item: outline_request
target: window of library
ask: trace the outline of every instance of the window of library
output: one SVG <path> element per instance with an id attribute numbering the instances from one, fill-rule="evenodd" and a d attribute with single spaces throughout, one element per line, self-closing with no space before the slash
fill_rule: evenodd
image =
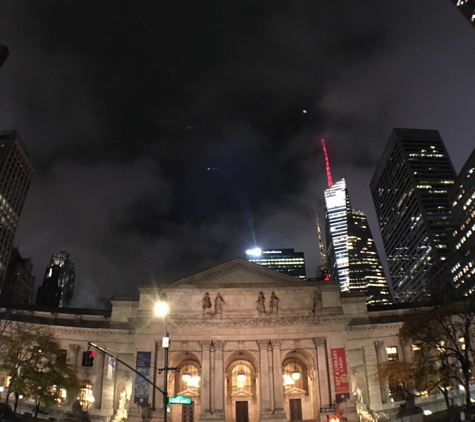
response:
<path id="1" fill-rule="evenodd" d="M 184 392 L 190 392 L 199 393 L 200 383 L 201 379 L 199 373 L 199 366 L 197 362 L 193 361 L 186 361 L 180 364 L 179 376 L 176 377 L 176 394 Z"/>
<path id="2" fill-rule="evenodd" d="M 241 392 L 252 393 L 252 384 L 253 376 L 250 365 L 247 361 L 237 361 L 233 363 L 231 371 L 231 384 L 232 394 L 237 392 Z"/>
<path id="3" fill-rule="evenodd" d="M 93 390 L 93 386 L 90 380 L 86 379 L 82 379 L 80 382 L 80 391 L 78 399 L 83 409 L 83 410 L 87 410 L 93 405 L 94 401 Z"/>
<path id="4" fill-rule="evenodd" d="M 413 357 L 415 360 L 420 359 L 422 355 L 422 351 L 420 345 L 414 344 L 412 345 Z"/>
<path id="5" fill-rule="evenodd" d="M 283 379 L 284 391 L 290 390 L 296 388 L 301 390 L 308 391 L 308 387 L 307 372 L 306 367 L 304 363 L 298 359 L 288 359 L 284 361 L 283 368 Z"/>
<path id="6" fill-rule="evenodd" d="M 391 362 L 398 361 L 398 350 L 396 346 L 389 346 L 391 347 L 386 347 L 387 356 L 388 358 L 388 362 Z"/>

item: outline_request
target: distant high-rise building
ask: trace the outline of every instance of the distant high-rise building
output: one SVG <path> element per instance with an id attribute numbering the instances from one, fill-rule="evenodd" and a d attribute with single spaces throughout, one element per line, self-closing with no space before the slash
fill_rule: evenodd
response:
<path id="1" fill-rule="evenodd" d="M 31 164 L 28 158 L 28 153 L 16 131 L 9 131 L 7 132 L 0 132 L 0 293 L 3 286 L 6 268 L 8 264 L 13 245 L 13 241 L 19 221 L 20 216 L 34 172 Z"/>
<path id="2" fill-rule="evenodd" d="M 467 19 L 471 24 L 474 28 L 475 26 L 475 0 L 451 0 L 457 7 L 461 12 Z"/>
<path id="3" fill-rule="evenodd" d="M 453 187 L 449 193 L 449 197 L 452 208 L 454 224 L 454 229 L 452 237 L 452 247 L 453 253 L 450 263 L 450 268 L 455 288 L 462 294 L 473 294 L 475 291 L 475 150 L 474 150 L 460 172 L 456 179 Z"/>
<path id="4" fill-rule="evenodd" d="M 43 283 L 38 289 L 36 304 L 51 307 L 68 307 L 74 294 L 75 282 L 75 266 L 68 252 L 62 251 L 54 254 L 53 253 L 49 266 L 47 267 Z"/>
<path id="5" fill-rule="evenodd" d="M 327 251 L 327 263 L 324 267 L 330 279 L 338 280 L 341 292 L 356 292 L 365 294 L 367 298 L 367 304 L 385 304 L 390 302 L 390 298 L 388 286 L 377 250 L 364 212 L 351 207 L 345 178 L 333 184 L 328 156 L 324 140 L 322 138 L 322 144 L 324 155 L 328 186 L 324 193 L 325 201 L 325 220 Z M 321 251 L 321 261 L 325 259 Z"/>
<path id="6" fill-rule="evenodd" d="M 303 252 L 295 252 L 294 249 L 264 249 L 257 248 L 246 251 L 245 258 L 249 261 L 292 276 L 301 279 L 306 279 L 305 261 Z"/>
<path id="7" fill-rule="evenodd" d="M 403 302 L 429 300 L 433 291 L 438 289 L 443 283 L 448 281 L 446 261 L 450 254 L 450 238 L 452 215 L 448 197 L 448 191 L 454 183 L 455 173 L 450 159 L 438 131 L 434 130 L 406 129 L 393 129 L 387 145 L 370 184 L 373 199 L 384 245 L 396 301 Z"/>
<path id="8" fill-rule="evenodd" d="M 1 44 L 0 45 L 0 69 L 6 60 L 9 54 L 8 48 L 5 45 Z"/>
<path id="9" fill-rule="evenodd" d="M 325 217 L 328 269 L 330 279 L 338 280 L 341 292 L 357 292 L 366 294 L 369 305 L 390 303 L 390 298 L 387 281 L 385 277 L 379 256 L 364 212 L 351 207 L 345 179 L 341 179 L 325 190 Z"/>
<path id="10" fill-rule="evenodd" d="M 0 295 L 0 300 L 3 306 L 22 304 L 31 304 L 34 300 L 34 294 L 35 278 L 32 274 L 32 269 L 33 265 L 30 258 L 22 258 L 18 248 L 13 248 L 10 257 L 5 277 L 2 291 Z"/>
<path id="11" fill-rule="evenodd" d="M 316 279 L 318 280 L 329 281 L 330 279 L 328 272 L 327 262 L 326 255 L 324 250 L 321 232 L 321 229 L 318 217 L 318 212 L 316 215 L 316 222 L 318 239 L 319 245 L 320 259 L 320 263 L 317 270 L 317 275 Z"/>

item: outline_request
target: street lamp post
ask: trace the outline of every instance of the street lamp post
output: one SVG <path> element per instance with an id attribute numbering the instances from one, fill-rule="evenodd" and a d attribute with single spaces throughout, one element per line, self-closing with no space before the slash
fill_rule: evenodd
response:
<path id="1" fill-rule="evenodd" d="M 164 365 L 163 372 L 164 376 L 163 399 L 163 422 L 167 422 L 168 395 L 168 364 L 169 342 L 169 336 L 167 328 L 165 319 L 169 309 L 168 304 L 164 302 L 158 302 L 155 306 L 155 315 L 162 318 L 163 320 L 165 335 L 162 339 L 162 348 L 164 348 L 165 355 L 164 358 Z"/>

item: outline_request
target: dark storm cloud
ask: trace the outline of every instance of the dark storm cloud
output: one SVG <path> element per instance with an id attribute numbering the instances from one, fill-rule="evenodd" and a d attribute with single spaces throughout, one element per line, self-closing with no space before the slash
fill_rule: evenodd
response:
<path id="1" fill-rule="evenodd" d="M 475 33 L 451 3 L 424 1 L 253 1 L 237 2 L 87 2 L 0 2 L 0 42 L 9 46 L 10 56 L 0 72 L 0 128 L 19 130 L 37 172 L 23 214 L 17 240 L 24 255 L 32 256 L 39 279 L 52 252 L 67 249 L 76 261 L 78 280 L 75 302 L 79 306 L 95 304 L 97 298 L 123 293 L 135 294 L 137 285 L 148 281 L 167 282 L 243 254 L 257 240 L 262 247 L 290 247 L 306 252 L 309 276 L 314 275 L 317 263 L 315 211 L 322 213 L 323 191 L 326 185 L 319 138 L 326 136 L 335 181 L 346 176 L 353 205 L 369 213 L 373 233 L 377 232 L 368 184 L 392 127 L 422 127 L 439 129 L 458 169 L 473 146 L 474 121 L 471 117 L 475 87 L 469 84 L 474 71 Z"/>

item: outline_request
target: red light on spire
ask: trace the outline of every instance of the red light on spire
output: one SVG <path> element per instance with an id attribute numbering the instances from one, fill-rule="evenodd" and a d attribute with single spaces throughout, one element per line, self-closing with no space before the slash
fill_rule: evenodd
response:
<path id="1" fill-rule="evenodd" d="M 328 184 L 329 189 L 333 184 L 330 168 L 330 166 L 328 156 L 324 139 L 320 140 L 322 141 L 323 150 L 325 158 L 325 164 L 327 176 Z"/>

